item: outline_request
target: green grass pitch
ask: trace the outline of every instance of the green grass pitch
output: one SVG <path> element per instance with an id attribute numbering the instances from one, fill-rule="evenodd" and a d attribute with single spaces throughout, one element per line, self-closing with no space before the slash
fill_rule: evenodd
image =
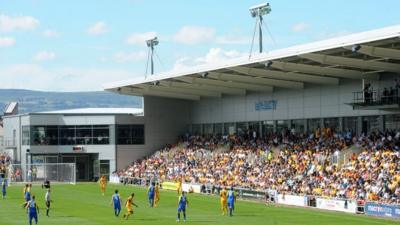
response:
<path id="1" fill-rule="evenodd" d="M 39 225 L 98 225 L 102 224 L 113 225 L 127 224 L 156 225 L 178 224 L 176 220 L 177 196 L 175 192 L 161 190 L 161 200 L 158 208 L 149 208 L 146 197 L 146 189 L 138 187 L 114 185 L 108 185 L 106 195 L 101 196 L 98 184 L 88 183 L 73 185 L 52 185 L 52 210 L 49 217 L 45 216 L 44 196 L 45 192 L 39 185 L 33 186 L 32 193 L 36 195 L 37 202 L 41 210 L 39 216 Z M 190 204 L 187 210 L 188 218 L 186 223 L 182 221 L 179 223 L 189 224 L 219 225 L 223 224 L 236 225 L 258 224 L 269 225 L 335 225 L 380 225 L 399 224 L 399 221 L 389 220 L 349 214 L 280 206 L 268 206 L 264 204 L 238 200 L 234 217 L 222 216 L 219 207 L 219 198 L 215 197 L 193 194 L 189 194 L 188 199 Z M 26 212 L 20 207 L 23 201 L 22 186 L 10 186 L 7 191 L 7 199 L 0 199 L 0 225 L 17 225 L 28 224 Z M 117 187 L 124 202 L 131 191 L 136 193 L 135 202 L 140 207 L 134 209 L 135 213 L 127 221 L 122 219 L 122 215 L 125 211 L 124 206 L 119 218 L 115 218 L 112 206 L 110 205 L 112 193 Z"/>

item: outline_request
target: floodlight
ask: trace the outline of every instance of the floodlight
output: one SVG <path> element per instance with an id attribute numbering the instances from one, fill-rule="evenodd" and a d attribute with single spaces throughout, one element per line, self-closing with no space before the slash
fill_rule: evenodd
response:
<path id="1" fill-rule="evenodd" d="M 352 52 L 357 52 L 361 49 L 361 45 L 357 44 L 356 44 L 352 46 Z"/>
<path id="2" fill-rule="evenodd" d="M 259 52 L 262 53 L 262 48 L 263 50 L 262 43 L 262 32 L 263 16 L 268 14 L 271 12 L 271 8 L 269 3 L 265 3 L 257 5 L 256 5 L 249 8 L 250 13 L 253 18 L 256 18 L 256 24 L 253 36 L 253 40 L 256 34 L 256 28 L 258 25 L 259 35 Z M 252 46 L 253 44 L 253 42 L 252 41 Z"/>
<path id="3" fill-rule="evenodd" d="M 159 43 L 159 41 L 157 37 L 154 37 L 147 40 L 146 39 L 146 43 L 149 48 L 149 52 L 148 63 L 149 62 L 150 59 L 150 72 L 152 76 L 154 73 L 154 63 L 153 59 L 154 51 L 154 46 L 158 45 Z M 147 72 L 147 67 L 146 69 L 146 74 Z M 148 64 L 147 62 L 147 66 Z"/>
<path id="4" fill-rule="evenodd" d="M 154 81 L 153 84 L 154 86 L 158 86 L 160 83 L 160 81 L 156 80 L 158 81 Z"/>
<path id="5" fill-rule="evenodd" d="M 249 8 L 250 13 L 253 18 L 259 16 L 261 16 L 269 14 L 271 12 L 271 8 L 269 4 L 270 3 L 265 3 L 257 5 L 256 5 Z"/>
<path id="6" fill-rule="evenodd" d="M 153 37 L 153 38 L 147 40 L 146 42 L 148 47 L 152 47 L 158 45 L 159 42 L 157 37 Z"/>

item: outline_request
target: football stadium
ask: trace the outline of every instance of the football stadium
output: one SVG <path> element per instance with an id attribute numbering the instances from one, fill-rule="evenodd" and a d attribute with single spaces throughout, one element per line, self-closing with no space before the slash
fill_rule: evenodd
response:
<path id="1" fill-rule="evenodd" d="M 1 121 L 5 138 L 0 155 L 2 197 L 0 204 L 0 224 L 17 225 L 30 223 L 58 225 L 65 224 L 99 225 L 104 224 L 213 224 L 318 225 L 399 224 L 400 216 L 400 25 L 383 27 L 274 50 L 264 51 L 262 37 L 264 17 L 271 13 L 270 3 L 250 7 L 250 15 L 257 20 L 254 36 L 259 35 L 258 53 L 230 59 L 221 63 L 208 63 L 154 74 L 153 51 L 160 41 L 155 37 L 145 41 L 149 49 L 148 62 L 152 71 L 150 75 L 103 84 L 104 91 L 122 95 L 143 97 L 143 108 L 90 108 L 24 113 L 18 114 L 18 103 L 9 103 Z"/>

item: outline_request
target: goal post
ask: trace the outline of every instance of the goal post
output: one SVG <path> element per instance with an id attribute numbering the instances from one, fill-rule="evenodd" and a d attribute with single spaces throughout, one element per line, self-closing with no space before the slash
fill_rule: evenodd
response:
<path id="1" fill-rule="evenodd" d="M 76 167 L 75 163 L 42 163 L 40 164 L 10 164 L 7 169 L 7 173 L 8 184 L 28 183 L 42 183 L 47 180 L 53 183 L 65 183 L 76 184 Z"/>

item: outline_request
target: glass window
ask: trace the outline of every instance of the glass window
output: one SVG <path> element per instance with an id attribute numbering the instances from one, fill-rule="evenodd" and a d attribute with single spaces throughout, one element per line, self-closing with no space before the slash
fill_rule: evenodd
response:
<path id="1" fill-rule="evenodd" d="M 129 125 L 119 125 L 117 126 L 118 138 L 118 144 L 122 144 L 127 145 L 132 144 L 131 135 L 132 137 L 131 129 Z"/>
<path id="2" fill-rule="evenodd" d="M 59 137 L 58 132 L 58 127 L 56 126 L 46 126 L 46 142 L 50 145 L 58 145 L 58 141 Z"/>
<path id="3" fill-rule="evenodd" d="M 278 120 L 277 123 L 277 132 L 280 133 L 284 130 L 284 131 L 288 130 L 289 125 L 289 121 L 285 120 Z"/>
<path id="4" fill-rule="evenodd" d="M 186 132 L 191 133 L 192 133 L 192 125 L 190 124 L 189 123 L 186 127 Z"/>
<path id="5" fill-rule="evenodd" d="M 318 118 L 316 119 L 308 119 L 308 131 L 311 132 L 315 132 L 319 127 L 320 129 L 321 122 L 322 121 Z"/>
<path id="6" fill-rule="evenodd" d="M 343 128 L 345 132 L 349 131 L 353 133 L 354 135 L 357 131 L 357 117 L 344 117 L 343 120 Z"/>
<path id="7" fill-rule="evenodd" d="M 385 129 L 394 130 L 399 130 L 400 128 L 400 115 L 385 115 Z"/>
<path id="8" fill-rule="evenodd" d="M 33 126 L 31 132 L 32 137 L 31 139 L 32 143 L 30 144 L 35 145 L 48 145 L 48 143 L 46 143 L 46 130 L 45 126 Z"/>
<path id="9" fill-rule="evenodd" d="M 224 123 L 224 135 L 231 135 L 235 134 L 235 124 L 233 123 Z"/>
<path id="10" fill-rule="evenodd" d="M 255 131 L 259 134 L 260 133 L 260 129 L 259 122 L 257 121 L 252 121 L 254 122 L 249 122 L 249 129 L 253 131 Z"/>
<path id="11" fill-rule="evenodd" d="M 214 131 L 213 130 L 213 124 L 204 124 L 204 134 L 207 135 L 212 135 Z"/>
<path id="12" fill-rule="evenodd" d="M 371 132 L 379 132 L 379 116 L 367 116 L 362 118 L 362 132 L 366 134 L 369 134 Z"/>
<path id="13" fill-rule="evenodd" d="M 236 125 L 237 131 L 237 135 L 242 136 L 244 136 L 247 132 L 248 126 L 247 122 L 238 122 Z"/>
<path id="14" fill-rule="evenodd" d="M 268 121 L 263 121 L 262 123 L 262 127 L 263 135 L 266 136 L 273 133 L 274 131 L 274 121 L 270 120 Z"/>
<path id="15" fill-rule="evenodd" d="M 23 133 L 23 143 L 31 143 L 31 145 L 89 145 L 110 144 L 110 130 L 109 125 L 83 125 L 81 126 L 31 126 L 29 131 L 29 127 L 22 127 Z"/>
<path id="16" fill-rule="evenodd" d="M 223 124 L 221 123 L 216 123 L 218 124 L 214 124 L 214 132 L 217 136 L 221 136 L 223 133 Z"/>
<path id="17" fill-rule="evenodd" d="M 132 143 L 135 144 L 140 145 L 144 144 L 144 125 L 132 125 Z"/>
<path id="18" fill-rule="evenodd" d="M 23 126 L 22 129 L 22 145 L 29 145 L 30 143 L 30 127 L 28 126 Z"/>
<path id="19" fill-rule="evenodd" d="M 105 175 L 108 179 L 110 172 L 110 164 L 109 160 L 100 160 L 100 175 Z"/>
<path id="20" fill-rule="evenodd" d="M 144 144 L 144 125 L 117 125 L 117 143 L 121 145 L 130 145 L 132 144 L 137 145 L 141 144 L 140 145 Z"/>
<path id="21" fill-rule="evenodd" d="M 328 118 L 324 119 L 324 127 L 327 128 L 331 128 L 331 130 L 337 132 L 339 129 L 339 119 L 337 118 Z"/>
<path id="22" fill-rule="evenodd" d="M 305 131 L 305 120 L 303 119 L 298 119 L 296 120 L 292 120 L 291 123 L 291 128 L 294 128 L 297 134 L 298 133 L 304 133 Z"/>
<path id="23" fill-rule="evenodd" d="M 76 126 L 76 144 L 79 145 L 89 145 L 93 143 L 92 138 L 93 137 L 92 132 L 92 127 L 90 126 L 86 126 L 87 125 L 83 126 Z"/>
<path id="24" fill-rule="evenodd" d="M 93 126 L 93 144 L 97 145 L 100 144 L 109 144 L 109 126 L 100 125 L 97 125 Z"/>
<path id="25" fill-rule="evenodd" d="M 39 164 L 44 163 L 44 156 L 42 155 L 32 155 L 32 159 L 31 159 L 33 164 Z"/>
<path id="26" fill-rule="evenodd" d="M 75 126 L 60 126 L 60 145 L 73 145 L 77 144 L 75 142 L 76 137 L 75 139 Z"/>
<path id="27" fill-rule="evenodd" d="M 201 135 L 201 124 L 194 124 L 193 123 L 192 128 L 193 135 Z"/>

